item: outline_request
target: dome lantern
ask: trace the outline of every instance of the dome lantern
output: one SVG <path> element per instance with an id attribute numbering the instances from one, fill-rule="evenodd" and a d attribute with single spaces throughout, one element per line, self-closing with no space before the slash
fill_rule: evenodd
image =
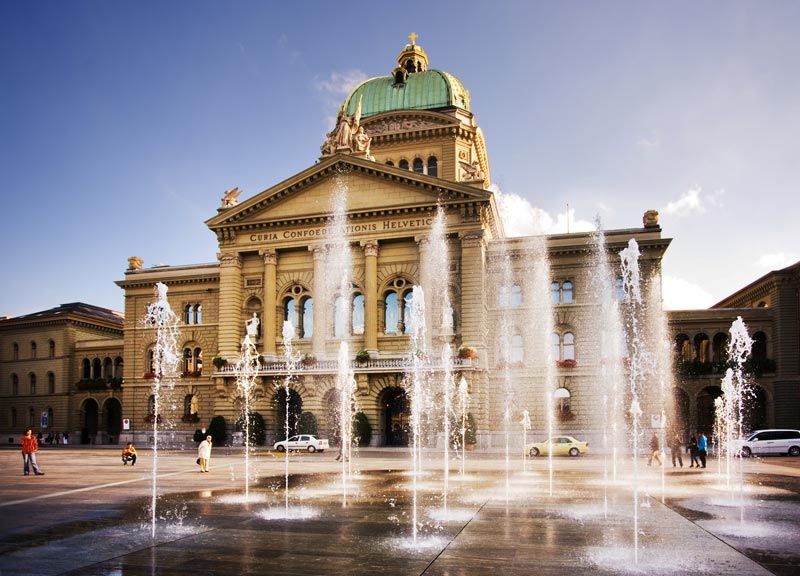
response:
<path id="1" fill-rule="evenodd" d="M 414 31 L 408 36 L 412 43 L 405 45 L 397 59 L 398 67 L 393 70 L 392 74 L 395 86 L 401 86 L 405 84 L 409 74 L 412 74 L 427 71 L 428 59 L 426 52 L 414 42 L 418 36 Z"/>

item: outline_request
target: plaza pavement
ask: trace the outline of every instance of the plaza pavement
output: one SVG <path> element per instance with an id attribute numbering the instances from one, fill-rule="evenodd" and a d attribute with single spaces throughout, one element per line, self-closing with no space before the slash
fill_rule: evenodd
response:
<path id="1" fill-rule="evenodd" d="M 631 462 L 619 462 L 615 479 L 608 459 L 601 454 L 555 459 L 551 481 L 547 459 L 510 458 L 508 475 L 504 454 L 468 453 L 461 476 L 459 459 L 451 459 L 445 498 L 442 452 L 426 453 L 421 473 L 413 477 L 407 449 L 361 449 L 348 464 L 348 476 L 333 453 L 291 455 L 288 460 L 289 485 L 286 489 L 287 459 L 265 451 L 249 458 L 250 478 L 245 499 L 245 460 L 240 450 L 215 448 L 209 474 L 199 474 L 194 451 L 160 451 L 157 458 L 156 521 L 151 520 L 153 451 L 140 449 L 137 466 L 122 466 L 118 448 L 43 447 L 38 460 L 46 476 L 23 476 L 20 449 L 0 449 L 0 575 L 268 574 L 272 575 L 379 574 L 395 575 L 704 574 L 723 575 L 800 574 L 800 460 L 783 457 L 744 461 L 745 486 L 727 482 L 715 460 L 705 470 L 647 467 L 642 459 L 634 476 Z"/>

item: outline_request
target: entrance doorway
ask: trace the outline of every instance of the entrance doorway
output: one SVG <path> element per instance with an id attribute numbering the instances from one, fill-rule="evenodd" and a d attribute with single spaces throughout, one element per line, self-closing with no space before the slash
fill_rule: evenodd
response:
<path id="1" fill-rule="evenodd" d="M 121 405 L 118 399 L 114 398 L 109 398 L 105 404 L 105 425 L 108 437 L 108 442 L 111 444 L 115 444 L 119 442 L 120 434 L 122 430 Z"/>
<path id="2" fill-rule="evenodd" d="M 383 446 L 409 446 L 410 418 L 410 403 L 405 390 L 400 387 L 386 388 L 382 394 L 380 405 L 382 412 L 381 416 L 383 425 Z"/>

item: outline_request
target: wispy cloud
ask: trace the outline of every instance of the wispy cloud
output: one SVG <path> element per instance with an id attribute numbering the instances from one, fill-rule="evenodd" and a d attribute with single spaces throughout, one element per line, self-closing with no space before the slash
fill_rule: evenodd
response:
<path id="1" fill-rule="evenodd" d="M 575 208 L 570 208 L 554 216 L 546 211 L 534 205 L 528 200 L 516 194 L 501 191 L 494 183 L 491 188 L 495 195 L 503 221 L 505 230 L 507 236 L 522 236 L 542 234 L 553 234 L 570 232 L 593 231 L 596 227 L 594 223 L 575 218 Z"/>
<path id="2" fill-rule="evenodd" d="M 776 253 L 762 255 L 757 262 L 762 267 L 769 270 L 778 270 L 796 263 L 800 259 L 795 253 L 780 252 Z"/>
<path id="3" fill-rule="evenodd" d="M 328 78 L 315 78 L 314 83 L 314 87 L 317 91 L 338 96 L 342 96 L 347 94 L 363 81 L 367 79 L 367 75 L 363 71 L 357 70 L 348 70 L 343 72 L 333 71 Z"/>
<path id="4" fill-rule="evenodd" d="M 678 310 L 701 309 L 707 308 L 715 303 L 714 297 L 708 292 L 698 285 L 690 282 L 684 279 L 668 275 L 663 275 L 662 280 L 663 308 L 666 310 Z"/>
<path id="5" fill-rule="evenodd" d="M 704 194 L 701 187 L 694 187 L 686 191 L 676 200 L 670 202 L 665 206 L 659 210 L 662 214 L 673 215 L 680 217 L 686 217 L 694 213 L 705 213 L 709 207 L 721 206 L 721 198 L 724 194 L 724 190 L 718 190 L 709 194 Z"/>

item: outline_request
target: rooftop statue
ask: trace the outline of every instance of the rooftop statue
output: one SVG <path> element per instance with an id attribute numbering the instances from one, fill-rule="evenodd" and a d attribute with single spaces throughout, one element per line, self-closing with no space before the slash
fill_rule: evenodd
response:
<path id="1" fill-rule="evenodd" d="M 238 204 L 238 197 L 241 191 L 236 187 L 225 191 L 224 196 L 222 200 L 222 206 L 223 208 L 235 206 Z"/>

